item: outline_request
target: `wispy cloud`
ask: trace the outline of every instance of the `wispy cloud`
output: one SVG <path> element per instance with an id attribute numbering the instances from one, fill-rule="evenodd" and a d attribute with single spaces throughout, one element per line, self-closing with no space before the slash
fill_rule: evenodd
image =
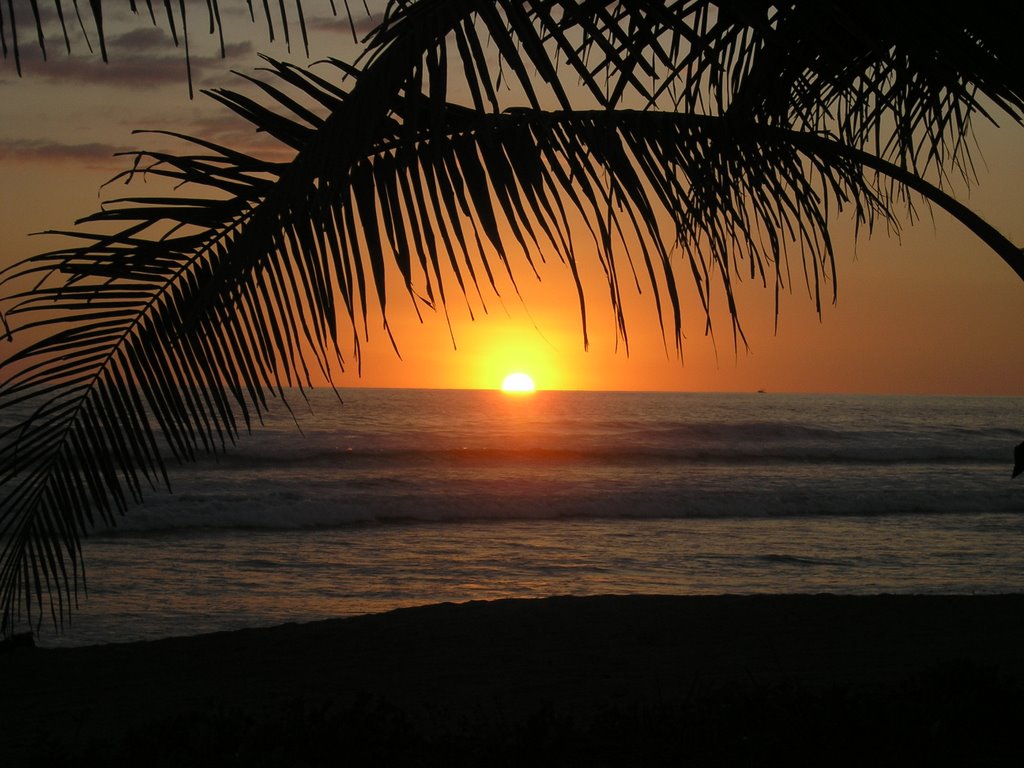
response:
<path id="1" fill-rule="evenodd" d="M 172 36 L 159 27 L 143 27 L 130 30 L 108 40 L 108 50 L 118 53 L 143 52 L 151 54 L 156 50 L 161 50 L 169 46 L 173 46 Z"/>
<path id="2" fill-rule="evenodd" d="M 139 90 L 166 85 L 186 89 L 186 64 L 183 30 L 174 4 L 177 46 L 165 14 L 158 7 L 155 27 L 144 9 L 138 14 L 112 14 L 105 16 L 107 64 L 101 60 L 94 29 L 88 24 L 91 48 L 74 17 L 67 17 L 71 53 L 65 50 L 63 34 L 48 3 L 41 7 L 46 40 L 47 62 L 38 48 L 34 25 L 19 24 L 20 59 L 23 78 L 16 77 L 13 55 L 0 60 L 0 82 L 40 80 L 78 85 L 100 85 Z M 221 85 L 230 69 L 248 71 L 258 64 L 254 52 L 260 50 L 282 59 L 305 58 L 294 2 L 286 0 L 290 46 L 285 45 L 284 24 L 276 2 L 270 5 L 274 42 L 270 43 L 271 31 L 258 4 L 252 21 L 244 4 L 227 4 L 221 9 L 225 46 L 222 57 L 219 34 L 211 33 L 205 13 L 189 15 L 190 60 L 195 87 Z M 336 2 L 337 15 L 332 15 L 328 2 L 307 2 L 303 4 L 312 60 L 331 55 L 349 57 L 354 47 L 345 4 Z M 366 15 L 362 0 L 349 0 L 357 37 L 361 38 L 381 20 L 383 7 L 379 0 L 369 0 L 370 16 Z"/>
<path id="3" fill-rule="evenodd" d="M 131 137 L 133 145 L 127 146 L 99 142 L 73 143 L 41 139 L 16 138 L 0 139 L 0 163 L 7 165 L 40 163 L 50 165 L 71 164 L 83 167 L 115 171 L 128 169 L 132 158 L 125 156 L 140 151 L 164 151 L 186 154 L 196 150 L 186 142 L 160 134 L 141 131 Z M 295 153 L 267 135 L 255 131 L 240 120 L 229 115 L 222 119 L 207 118 L 190 125 L 189 132 L 204 139 L 265 160 L 287 162 Z"/>
<path id="4" fill-rule="evenodd" d="M 172 46 L 170 55 L 158 54 L 140 49 L 121 51 L 111 55 L 110 63 L 104 64 L 100 59 L 74 56 L 51 57 L 48 62 L 33 61 L 23 67 L 25 78 L 40 79 L 63 84 L 111 86 L 141 90 L 147 90 L 157 86 L 172 85 L 184 88 L 186 80 L 186 62 L 184 51 L 176 51 Z M 192 55 L 191 62 L 194 83 L 202 86 L 209 77 L 215 77 L 218 83 L 222 80 L 226 65 L 219 55 L 199 57 Z M 252 51 L 250 42 L 231 46 L 230 56 L 236 59 Z"/>
<path id="5" fill-rule="evenodd" d="M 124 164 L 123 158 L 113 157 L 116 153 L 126 151 L 123 147 L 102 143 L 88 143 L 76 144 L 30 139 L 0 140 L 0 162 L 9 163 L 37 163 L 56 164 L 69 163 L 87 167 L 114 168 Z"/>
<path id="6" fill-rule="evenodd" d="M 263 160 L 278 162 L 289 162 L 294 156 L 295 152 L 268 134 L 258 131 L 250 124 L 233 114 L 226 112 L 220 115 L 212 115 L 194 122 L 191 128 L 195 135 L 240 152 L 246 153 Z"/>

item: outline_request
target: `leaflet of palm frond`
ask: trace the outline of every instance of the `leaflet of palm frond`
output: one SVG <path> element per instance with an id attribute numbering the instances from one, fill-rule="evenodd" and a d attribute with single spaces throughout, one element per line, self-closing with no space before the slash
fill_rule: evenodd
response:
<path id="1" fill-rule="evenodd" d="M 529 85 L 531 68 L 567 106 L 559 66 L 568 66 L 597 101 L 617 107 L 628 90 L 651 99 L 671 90 L 676 106 L 695 112 L 709 95 L 721 112 L 742 96 L 771 113 L 801 114 L 809 127 L 819 127 L 822 116 L 845 114 L 847 135 L 865 142 L 874 137 L 880 112 L 907 115 L 905 128 L 940 128 L 948 111 L 947 97 L 973 109 L 973 87 L 977 87 L 1002 110 L 1020 113 L 1022 59 L 1015 36 L 1024 10 L 1014 7 L 916 1 L 894 4 L 878 0 L 863 3 L 823 2 L 776 3 L 763 0 L 676 0 L 652 3 L 648 0 L 585 3 L 556 0 L 473 2 L 466 0 L 390 0 L 382 16 L 383 22 L 369 38 L 368 58 L 396 43 L 407 48 L 417 35 L 440 41 L 451 31 L 477 107 L 492 95 L 496 79 L 486 60 L 473 19 L 478 19 L 519 83 Z M 99 28 L 98 39 L 105 56 L 101 0 L 91 0 L 88 10 Z M 209 0 L 210 31 L 223 37 L 218 0 Z M 905 64 L 926 77 L 895 83 L 889 75 Z M 168 2 L 166 22 L 177 44 L 181 12 Z M 262 4 L 269 37 L 274 38 L 274 16 L 269 3 Z M 8 18 L 14 56 L 18 60 L 17 26 Z M 300 0 L 296 0 L 296 17 L 305 40 L 306 26 Z M 291 21 L 283 2 L 278 13 L 286 35 Z M 39 17 L 38 0 L 27 0 L 34 19 Z M 905 130 L 893 133 L 893 140 L 916 135 Z M 910 157 L 915 151 L 903 141 L 900 149 Z M 907 99 L 907 108 L 896 109 L 896 101 Z M 953 85 L 950 94 L 933 83 Z M 66 26 L 58 4 L 60 23 L 67 39 Z M 43 46 L 42 25 L 37 22 L 37 34 Z M 0 34 L 7 55 L 7 35 Z M 354 23 L 346 2 L 350 25 Z"/>
<path id="2" fill-rule="evenodd" d="M 685 78 L 681 108 L 695 110 L 711 94 L 719 110 L 737 111 L 776 124 L 804 130 L 829 130 L 845 143 L 864 148 L 920 174 L 930 170 L 942 175 L 955 165 L 967 179 L 973 178 L 966 142 L 972 114 L 988 115 L 992 107 L 1020 122 L 1024 107 L 1024 64 L 1016 31 L 1024 22 L 1024 9 L 980 4 L 966 8 L 960 3 L 891 3 L 873 0 L 861 3 L 815 2 L 779 6 L 765 2 L 764 12 L 756 15 L 722 14 L 706 44 L 683 58 L 675 75 Z"/>
<path id="3" fill-rule="evenodd" d="M 475 108 L 498 110 L 496 88 L 512 83 L 522 90 L 527 103 L 537 109 L 549 99 L 566 109 L 573 100 L 563 84 L 577 78 L 594 104 L 618 105 L 623 93 L 650 94 L 649 80 L 658 79 L 660 69 L 671 68 L 681 41 L 692 42 L 697 37 L 688 24 L 713 2 L 688 0 L 654 3 L 644 0 L 599 3 L 558 0 L 495 0 L 486 4 L 464 0 L 438 0 L 427 2 L 392 1 L 382 23 L 367 39 L 367 48 L 359 61 L 367 66 L 392 48 L 422 48 L 425 61 L 457 60 Z M 497 54 L 497 61 L 489 61 L 485 49 Z M 421 46 L 418 40 L 431 40 L 429 45 Z"/>
<path id="4" fill-rule="evenodd" d="M 983 4 L 966 9 L 950 2 L 938 13 L 931 2 L 902 3 L 897 10 L 882 0 L 856 4 L 836 2 L 789 4 L 750 1 L 709 3 L 693 0 L 666 4 L 635 2 L 614 3 L 614 15 L 599 3 L 582 8 L 566 3 L 529 3 L 531 18 L 549 47 L 546 56 L 577 74 L 601 105 L 619 107 L 629 92 L 657 106 L 660 94 L 673 91 L 677 94 L 668 106 L 699 114 L 713 104 L 712 112 L 737 111 L 776 125 L 810 131 L 828 130 L 846 142 L 920 173 L 931 170 L 940 177 L 954 167 L 969 180 L 973 178 L 967 141 L 971 116 L 996 108 L 1019 122 L 1024 106 L 1024 64 L 1014 31 L 1024 20 L 1024 9 L 1009 11 Z M 544 50 L 533 46 L 529 64 L 545 72 Z M 569 43 L 570 32 L 582 33 L 584 42 Z M 487 27 L 490 34 L 501 34 L 496 23 Z M 651 76 L 650 87 L 641 81 Z"/>
<path id="5" fill-rule="evenodd" d="M 33 19 L 36 38 L 44 61 L 47 57 L 45 29 L 41 15 L 41 0 L 8 0 L 0 5 L 0 48 L 5 59 L 12 54 L 18 74 L 22 74 L 18 14 L 15 9 L 28 11 Z M 152 0 L 145 0 L 150 23 L 158 26 L 162 23 L 170 34 L 174 47 L 184 47 L 189 92 L 192 96 L 192 82 L 190 44 L 190 29 L 195 29 L 195 22 L 189 23 L 186 0 L 178 0 L 177 4 L 164 0 L 164 15 L 160 17 L 154 12 Z M 276 39 L 276 29 L 280 29 L 286 43 L 287 50 L 291 53 L 291 33 L 293 26 L 297 26 L 302 40 L 302 48 L 308 59 L 310 52 L 307 24 L 302 0 L 294 0 L 294 18 L 290 14 L 285 0 L 278 0 L 275 9 L 265 0 L 261 3 L 266 34 L 270 43 Z M 89 51 L 93 51 L 92 36 L 86 26 L 86 21 L 91 21 L 94 29 L 94 38 L 103 62 L 109 61 L 103 0 L 90 0 L 84 7 L 75 2 L 75 16 L 85 44 Z M 208 34 L 216 35 L 221 55 L 225 54 L 225 36 L 220 7 L 220 0 L 205 0 Z M 72 52 L 71 36 L 61 0 L 54 0 L 53 5 L 67 52 Z M 355 39 L 356 24 L 347 0 L 343 6 Z M 251 0 L 246 1 L 251 20 L 256 21 Z M 138 9 L 135 0 L 129 0 L 131 13 L 138 14 Z M 328 2 L 332 14 L 338 15 L 333 2 Z M 364 0 L 363 7 L 368 17 L 372 15 Z"/>
<path id="6" fill-rule="evenodd" d="M 139 395 L 126 404 L 134 410 L 132 425 L 153 440 L 153 430 L 159 427 L 174 457 L 192 459 L 198 451 L 221 450 L 238 435 L 237 416 L 248 425 L 266 409 L 265 391 L 280 391 L 284 385 L 310 383 L 306 361 L 311 355 L 322 370 L 329 367 L 328 350 L 333 348 L 338 366 L 343 364 L 337 344 L 335 285 L 339 285 L 350 313 L 365 293 L 362 259 L 348 259 L 337 228 L 299 228 L 289 206 L 297 203 L 319 224 L 315 198 L 278 193 L 279 207 L 272 206 L 276 167 L 198 140 L 206 155 L 150 155 L 145 171 L 232 197 L 119 200 L 84 223 L 130 221 L 119 235 L 75 233 L 88 244 L 32 258 L 6 273 L 7 282 L 37 275 L 63 275 L 66 284 L 45 285 L 15 297 L 8 317 L 23 323 L 18 331 L 45 327 L 52 335 L 4 360 L 3 367 L 12 374 L 0 389 L 3 401 L 40 403 L 32 417 L 33 441 L 31 451 L 12 438 L 0 445 L 5 468 L 4 530 L 30 532 L 41 519 L 62 521 L 62 530 L 84 533 L 97 509 L 107 525 L 126 507 L 126 493 L 119 478 L 125 478 L 134 499 L 140 496 L 139 474 L 151 482 L 164 471 L 160 455 L 139 450 L 134 430 L 121 435 L 117 409 L 96 406 L 109 384 L 137 386 Z M 19 589 L 34 593 L 41 606 L 43 592 L 49 592 L 52 609 L 66 563 L 60 553 L 29 546 L 33 535 L 11 535 L 4 556 L 4 592 L 8 608 Z M 109 434 L 122 441 L 116 451 L 82 450 L 82 436 Z M 304 250 L 328 258 L 290 260 L 287 254 Z M 291 141 L 298 142 L 308 128 L 292 122 Z M 79 300 L 67 286 L 97 294 Z M 344 293 L 356 273 L 357 291 Z M 376 277 L 382 265 L 369 265 Z"/>

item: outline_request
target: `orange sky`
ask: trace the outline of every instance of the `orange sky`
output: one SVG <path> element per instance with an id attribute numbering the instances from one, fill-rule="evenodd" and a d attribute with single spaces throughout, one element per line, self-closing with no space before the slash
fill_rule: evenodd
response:
<path id="1" fill-rule="evenodd" d="M 934 223 L 923 208 L 924 220 L 905 230 L 899 242 L 880 232 L 855 244 L 849 222 L 837 222 L 835 232 L 840 285 L 838 305 L 825 307 L 820 322 L 802 288 L 783 296 L 779 332 L 775 336 L 772 292 L 754 284 L 742 285 L 740 311 L 751 349 L 735 349 L 727 318 L 718 316 L 715 341 L 704 336 L 701 308 L 693 303 L 684 316 L 684 361 L 665 350 L 649 300 L 629 298 L 630 354 L 617 347 L 611 317 L 598 275 L 588 274 L 591 349 L 584 351 L 574 290 L 568 272 L 557 263 L 546 265 L 539 285 L 525 268 L 518 275 L 523 301 L 506 285 L 499 298 L 487 297 L 488 310 L 471 323 L 467 309 L 454 293 L 449 305 L 455 349 L 443 314 L 427 312 L 421 325 L 408 302 L 395 302 L 389 317 L 403 358 L 397 358 L 378 321 L 364 352 L 362 377 L 351 370 L 338 379 L 342 386 L 497 387 L 506 373 L 521 369 L 533 375 L 539 388 L 983 394 L 1024 395 L 1024 347 L 1016 337 L 1024 307 L 1024 284 L 985 246 L 937 210 Z M 0 264 L 47 249 L 44 238 L 28 238 L 28 232 L 64 227 L 98 206 L 98 186 L 125 165 L 111 153 L 146 143 L 130 133 L 133 128 L 164 128 L 193 132 L 229 143 L 253 138 L 205 98 L 188 102 L 181 52 L 159 42 L 162 34 L 145 26 L 121 26 L 130 31 L 113 37 L 111 66 L 82 55 L 69 60 L 55 42 L 46 66 L 25 46 L 26 77 L 17 79 L 11 59 L 0 63 Z M 1017 243 L 1024 243 L 1021 182 L 1024 178 L 1024 131 L 1018 127 L 996 129 L 978 121 L 980 183 L 967 201 Z M 280 44 L 266 46 L 257 32 L 245 43 L 244 24 L 225 65 L 207 40 L 196 44 L 195 68 L 200 85 L 233 85 L 227 68 L 252 68 L 256 49 L 287 57 Z M 317 52 L 349 56 L 352 48 L 341 34 L 322 37 Z"/>

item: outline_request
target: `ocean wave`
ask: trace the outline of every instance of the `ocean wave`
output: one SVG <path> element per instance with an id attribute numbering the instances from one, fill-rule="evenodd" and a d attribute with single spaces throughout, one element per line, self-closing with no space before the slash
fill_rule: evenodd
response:
<path id="1" fill-rule="evenodd" d="M 221 529 L 311 529 L 341 526 L 498 519 L 749 517 L 906 514 L 991 511 L 1024 512 L 1020 486 L 1008 480 L 1018 433 L 1003 426 L 1011 402 L 994 399 L 861 398 L 802 396 L 757 397 L 667 394 L 549 393 L 513 406 L 492 393 L 377 391 L 358 395 L 365 401 L 351 410 L 318 404 L 317 417 L 300 432 L 284 418 L 225 452 L 171 468 L 172 495 L 151 494 L 122 521 L 118 531 Z"/>
<path id="2" fill-rule="evenodd" d="M 324 485 L 271 490 L 256 487 L 154 496 L 145 504 L 129 511 L 108 534 L 200 530 L 305 530 L 338 528 L 356 525 L 453 524 L 469 521 L 560 520 L 578 518 L 608 518 L 642 520 L 690 518 L 736 519 L 790 517 L 890 517 L 903 515 L 1002 512 L 1024 514 L 1024 508 L 1017 495 L 980 480 L 965 484 L 919 482 L 903 487 L 863 480 L 856 483 L 820 478 L 805 486 L 790 480 L 772 487 L 765 479 L 740 476 L 702 485 L 675 484 L 589 487 L 584 483 L 561 485 L 552 482 L 534 485 L 516 480 L 467 482 L 430 486 L 386 481 L 364 486 Z"/>
<path id="3" fill-rule="evenodd" d="M 278 448 L 241 449 L 201 462 L 204 468 L 225 471 L 234 467 L 263 468 L 331 467 L 354 470 L 378 467 L 411 468 L 433 465 L 459 466 L 474 465 L 488 466 L 533 464 L 559 466 L 594 463 L 612 466 L 675 464 L 774 464 L 778 463 L 890 465 L 897 464 L 955 464 L 978 465 L 1007 464 L 1011 449 L 1004 445 L 945 446 L 931 442 L 903 444 L 875 439 L 844 444 L 774 444 L 759 442 L 657 446 L 647 444 L 565 447 L 545 447 L 534 445 L 511 447 L 311 447 L 291 451 Z"/>
<path id="4" fill-rule="evenodd" d="M 767 553 L 758 556 L 758 560 L 778 565 L 793 565 L 803 567 L 818 567 L 822 566 L 841 567 L 852 567 L 853 563 L 848 560 L 832 559 L 807 556 L 798 556 L 785 554 Z"/>

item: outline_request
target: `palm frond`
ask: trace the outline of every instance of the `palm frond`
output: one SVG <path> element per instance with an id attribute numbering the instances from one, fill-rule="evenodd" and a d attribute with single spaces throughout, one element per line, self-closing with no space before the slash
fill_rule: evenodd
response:
<path id="1" fill-rule="evenodd" d="M 967 139 L 973 114 L 989 117 L 991 107 L 1019 123 L 1024 115 L 1024 64 L 1016 31 L 1024 24 L 1024 9 L 1018 7 L 925 2 L 888 3 L 883 0 L 781 3 L 738 0 L 714 3 L 718 13 L 704 7 L 699 41 L 680 57 L 648 99 L 652 105 L 671 92 L 676 108 L 689 111 L 739 112 L 774 125 L 829 133 L 847 145 L 865 149 L 919 175 L 932 171 L 940 175 L 955 167 L 971 181 Z"/>
<path id="2" fill-rule="evenodd" d="M 200 3 L 193 0 L 166 0 L 158 11 L 153 0 L 145 0 L 145 14 L 149 23 L 163 27 L 170 33 L 174 46 L 184 48 L 189 96 L 193 95 L 190 42 L 197 26 L 196 17 L 203 17 L 207 34 L 217 38 L 221 56 L 225 54 L 225 31 L 220 8 L 220 0 L 204 0 Z M 31 16 L 35 37 L 44 61 L 48 56 L 46 44 L 47 28 L 43 21 L 44 9 L 49 5 L 43 0 L 8 0 L 0 5 L 0 46 L 4 59 L 12 58 L 18 75 L 22 74 L 21 49 L 25 20 Z M 102 61 L 109 62 L 108 34 L 104 12 L 107 5 L 101 0 L 93 0 L 81 6 L 74 2 L 75 20 L 67 18 L 61 0 L 53 0 L 52 8 L 67 52 L 72 52 L 70 24 L 77 22 L 77 28 L 90 52 L 97 48 Z M 260 4 L 266 38 L 273 43 L 278 34 L 284 38 L 288 51 L 292 50 L 292 32 L 297 29 L 305 56 L 310 56 L 309 38 L 303 0 L 277 0 Z M 345 0 L 344 5 L 353 39 L 357 39 L 356 25 L 349 2 Z M 256 12 L 252 0 L 245 0 L 251 21 L 256 22 Z M 131 14 L 140 15 L 137 0 L 128 0 Z M 333 0 L 327 0 L 332 14 L 338 15 Z M 361 4 L 367 16 L 372 16 L 365 0 Z"/>

